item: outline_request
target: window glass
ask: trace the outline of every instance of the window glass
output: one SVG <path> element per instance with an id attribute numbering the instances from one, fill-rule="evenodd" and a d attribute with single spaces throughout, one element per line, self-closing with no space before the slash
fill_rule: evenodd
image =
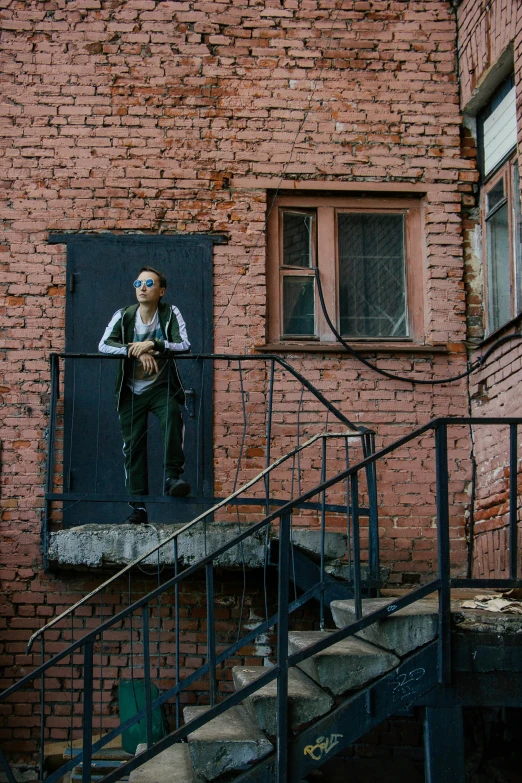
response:
<path id="1" fill-rule="evenodd" d="M 505 197 L 504 178 L 502 177 L 492 189 L 488 192 L 487 197 L 487 211 L 489 212 L 497 206 Z"/>
<path id="2" fill-rule="evenodd" d="M 309 276 L 285 275 L 283 279 L 283 331 L 285 335 L 305 336 L 313 336 L 315 332 L 314 278 Z"/>
<path id="3" fill-rule="evenodd" d="M 284 266 L 303 267 L 312 267 L 312 215 L 304 213 L 285 211 L 283 213 L 283 257 L 282 261 Z"/>
<path id="4" fill-rule="evenodd" d="M 502 325 L 511 319 L 511 286 L 510 263 L 509 218 L 507 202 L 497 210 L 486 220 L 487 263 L 488 305 L 488 327 L 490 332 L 494 331 Z"/>
<path id="5" fill-rule="evenodd" d="M 513 180 L 513 186 L 514 244 L 515 263 L 516 295 L 516 299 L 515 314 L 518 314 L 522 309 L 522 224 L 520 194 L 520 182 L 518 162 L 516 161 L 512 164 Z"/>
<path id="6" fill-rule="evenodd" d="M 404 220 L 403 214 L 351 213 L 338 213 L 339 299 L 341 333 L 346 336 L 371 337 L 404 337 L 408 335 L 405 275 Z"/>

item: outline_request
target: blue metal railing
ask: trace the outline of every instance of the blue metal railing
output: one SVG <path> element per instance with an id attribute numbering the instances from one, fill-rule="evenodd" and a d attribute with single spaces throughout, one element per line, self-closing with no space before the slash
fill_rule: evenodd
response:
<path id="1" fill-rule="evenodd" d="M 0 703 L 39 679 L 43 698 L 45 694 L 45 677 L 52 667 L 82 653 L 84 703 L 82 751 L 47 778 L 48 783 L 53 783 L 83 760 L 84 783 L 89 783 L 91 756 L 144 717 L 147 725 L 147 750 L 104 777 L 102 783 L 114 783 L 171 745 L 185 739 L 191 733 L 273 680 L 278 682 L 277 783 L 291 779 L 288 763 L 288 669 L 315 654 L 436 591 L 439 596 L 438 674 L 440 684 L 451 681 L 450 592 L 452 587 L 507 587 L 522 586 L 518 573 L 517 466 L 517 437 L 522 418 L 439 418 L 427 424 L 291 500 L 198 561 L 88 632 L 0 695 Z M 262 621 L 231 645 L 218 644 L 212 612 L 207 619 L 207 649 L 205 662 L 186 677 L 165 690 L 155 699 L 149 697 L 144 709 L 92 743 L 93 650 L 97 640 L 102 641 L 104 633 L 140 611 L 143 651 L 144 681 L 149 684 L 151 675 L 150 656 L 145 651 L 149 644 L 149 619 L 155 600 L 204 571 L 207 607 L 214 603 L 214 566 L 228 551 L 275 524 L 279 525 L 279 553 L 276 613 Z M 366 616 L 362 617 L 361 532 L 359 527 L 360 497 L 359 478 L 367 469 L 427 432 L 434 433 L 435 487 L 437 526 L 437 575 L 429 582 Z M 451 576 L 449 471 L 447 428 L 457 426 L 493 427 L 509 425 L 509 539 L 512 547 L 509 559 L 509 578 L 479 579 L 455 578 Z M 294 612 L 325 587 L 321 584 L 292 601 L 289 592 L 289 565 L 291 558 L 292 514 L 316 496 L 320 497 L 346 480 L 350 482 L 352 515 L 355 621 L 347 627 L 334 631 L 302 651 L 290 654 L 288 648 L 289 621 Z M 277 663 L 254 682 L 218 701 L 217 668 L 254 639 L 272 628 L 276 629 Z M 209 679 L 210 708 L 203 714 L 154 743 L 152 738 L 151 717 L 153 711 L 205 677 Z M 41 715 L 45 727 L 45 714 Z"/>

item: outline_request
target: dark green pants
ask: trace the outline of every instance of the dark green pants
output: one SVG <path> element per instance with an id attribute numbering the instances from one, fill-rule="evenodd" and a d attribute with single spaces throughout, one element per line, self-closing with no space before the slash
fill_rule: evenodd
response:
<path id="1" fill-rule="evenodd" d="M 165 458 L 164 473 L 165 477 L 178 478 L 184 469 L 183 436 L 183 423 L 179 403 L 174 397 L 170 396 L 167 383 L 150 388 L 139 395 L 133 394 L 128 388 L 123 392 L 119 411 L 120 425 L 124 443 L 123 448 L 125 459 L 126 487 L 131 495 L 148 495 L 147 436 L 149 412 L 154 414 L 159 420 L 162 434 Z"/>

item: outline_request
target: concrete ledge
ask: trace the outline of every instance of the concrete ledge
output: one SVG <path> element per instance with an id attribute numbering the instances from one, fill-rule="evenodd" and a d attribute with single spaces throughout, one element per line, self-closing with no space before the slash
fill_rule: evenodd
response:
<path id="1" fill-rule="evenodd" d="M 51 533 L 49 544 L 49 563 L 52 568 L 94 568 L 126 566 L 169 537 L 180 525 L 86 525 Z M 188 566 L 232 540 L 238 533 L 238 524 L 215 523 L 206 525 L 206 535 L 203 524 L 196 525 L 178 538 L 178 563 L 183 566 Z M 244 539 L 241 546 L 233 547 L 214 563 L 220 567 L 240 567 L 244 564 L 251 569 L 263 566 L 265 554 L 263 530 Z M 174 551 L 172 542 L 159 549 L 159 561 L 160 565 L 174 565 Z M 144 561 L 144 565 L 157 566 L 158 554 L 154 553 L 151 557 Z"/>
<path id="2" fill-rule="evenodd" d="M 54 569 L 66 569 L 118 568 L 128 565 L 168 538 L 180 525 L 136 525 L 90 524 L 50 533 L 48 554 L 50 567 Z M 231 541 L 238 533 L 238 525 L 234 523 L 218 523 L 204 525 L 200 523 L 178 537 L 178 564 L 186 568 Z M 224 568 L 240 568 L 244 565 L 248 568 L 261 568 L 265 562 L 265 531 L 261 530 L 249 536 L 238 546 L 233 547 L 216 561 L 215 565 Z M 318 556 L 320 551 L 320 531 L 296 528 L 293 534 L 295 546 L 302 549 L 313 558 Z M 334 561 L 344 553 L 346 545 L 346 534 L 331 531 L 325 534 L 325 552 L 327 560 Z M 174 550 L 172 542 L 159 549 L 159 565 L 174 565 Z M 156 552 L 143 563 L 154 568 L 158 563 L 158 556 Z M 241 530 L 248 529 L 242 523 Z"/>

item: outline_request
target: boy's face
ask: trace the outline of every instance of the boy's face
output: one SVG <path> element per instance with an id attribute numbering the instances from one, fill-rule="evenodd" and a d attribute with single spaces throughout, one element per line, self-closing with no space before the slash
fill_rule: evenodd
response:
<path id="1" fill-rule="evenodd" d="M 146 272 L 144 271 L 138 276 L 137 281 L 141 281 L 142 285 L 136 288 L 136 298 L 139 303 L 153 304 L 157 305 L 159 301 L 164 294 L 166 289 L 160 287 L 158 276 L 152 272 Z M 152 286 L 147 286 L 145 282 L 152 280 L 154 281 Z"/>

